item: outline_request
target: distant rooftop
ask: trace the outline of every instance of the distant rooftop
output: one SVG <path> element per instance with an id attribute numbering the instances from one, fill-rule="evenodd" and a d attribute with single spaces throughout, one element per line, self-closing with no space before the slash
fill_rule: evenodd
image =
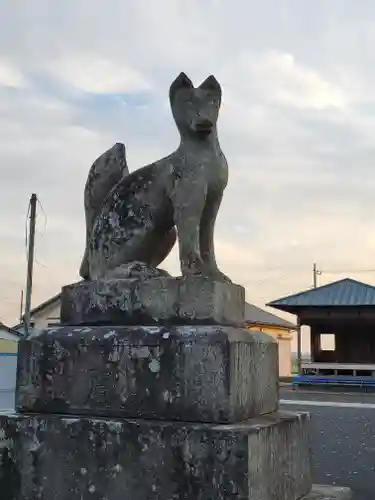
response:
<path id="1" fill-rule="evenodd" d="M 327 284 L 316 288 L 310 289 L 269 302 L 267 305 L 286 312 L 297 314 L 301 308 L 310 307 L 367 307 L 371 306 L 375 307 L 375 286 L 360 282 L 351 278 L 344 278 L 344 279 Z"/>
<path id="2" fill-rule="evenodd" d="M 10 334 L 12 334 L 19 337 L 22 337 L 22 333 L 19 331 L 13 328 L 6 326 L 4 323 L 0 322 L 0 330 L 3 330 Z"/>
<path id="3" fill-rule="evenodd" d="M 60 292 L 37 306 L 30 311 L 30 315 L 32 316 L 36 314 L 49 306 L 57 302 L 61 299 L 61 292 Z"/>
<path id="4" fill-rule="evenodd" d="M 245 303 L 245 322 L 248 324 L 259 324 L 273 326 L 288 329 L 288 330 L 297 328 L 296 324 L 294 324 L 262 309 L 252 304 Z"/>
<path id="5" fill-rule="evenodd" d="M 21 323 L 17 325 L 16 324 L 13 328 L 12 326 L 12 330 L 16 332 L 16 335 L 17 333 L 19 337 L 24 337 L 26 334 L 25 324 Z M 28 333 L 29 335 L 36 332 L 38 331 L 34 328 L 30 326 L 28 329 Z"/>

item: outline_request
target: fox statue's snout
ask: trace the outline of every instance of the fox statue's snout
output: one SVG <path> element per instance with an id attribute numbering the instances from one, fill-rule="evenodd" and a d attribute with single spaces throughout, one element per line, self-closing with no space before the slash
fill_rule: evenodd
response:
<path id="1" fill-rule="evenodd" d="M 214 125 L 212 121 L 208 118 L 199 118 L 198 116 L 197 120 L 193 121 L 192 126 L 194 131 L 195 130 L 198 134 L 203 135 L 207 135 L 211 133 L 213 129 Z"/>

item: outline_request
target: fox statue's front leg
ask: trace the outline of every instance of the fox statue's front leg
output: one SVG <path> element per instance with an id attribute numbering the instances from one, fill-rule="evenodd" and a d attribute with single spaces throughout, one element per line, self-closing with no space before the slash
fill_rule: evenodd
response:
<path id="1" fill-rule="evenodd" d="M 213 278 L 222 281 L 230 281 L 217 267 L 214 251 L 214 227 L 218 210 L 221 202 L 222 192 L 207 194 L 207 185 L 202 178 L 191 176 L 186 177 L 177 181 L 172 194 L 172 202 L 174 210 L 174 219 L 177 228 L 179 247 L 181 271 L 183 276 L 195 275 Z"/>
<path id="2" fill-rule="evenodd" d="M 200 222 L 205 202 L 205 187 L 201 185 L 192 190 L 190 184 L 185 179 L 179 181 L 171 196 L 174 213 L 174 219 L 177 229 L 177 233 L 179 248 L 179 253 L 181 272 L 183 276 L 198 275 L 205 275 L 204 264 L 200 252 L 199 230 Z"/>
<path id="3" fill-rule="evenodd" d="M 209 192 L 207 196 L 205 205 L 200 223 L 200 250 L 202 259 L 207 273 L 213 278 L 223 281 L 231 282 L 231 280 L 223 273 L 219 270 L 216 261 L 214 246 L 214 228 L 219 208 L 221 204 L 223 193 L 221 189 Z"/>

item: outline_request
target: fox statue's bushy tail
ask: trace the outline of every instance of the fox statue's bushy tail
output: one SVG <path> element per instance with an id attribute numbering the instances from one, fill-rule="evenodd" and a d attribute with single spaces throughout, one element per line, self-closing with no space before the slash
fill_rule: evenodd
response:
<path id="1" fill-rule="evenodd" d="M 126 152 L 124 144 L 116 143 L 113 147 L 108 150 L 97 159 L 93 164 L 89 172 L 85 187 L 84 196 L 85 215 L 86 225 L 86 238 L 85 251 L 80 269 L 80 274 L 83 279 L 90 279 L 88 255 L 88 249 L 91 237 L 92 228 L 103 204 L 108 195 L 114 187 L 121 179 L 129 174 L 126 158 Z"/>

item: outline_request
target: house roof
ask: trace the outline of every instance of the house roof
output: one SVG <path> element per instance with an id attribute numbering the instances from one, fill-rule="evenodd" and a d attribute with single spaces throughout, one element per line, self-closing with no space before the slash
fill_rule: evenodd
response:
<path id="1" fill-rule="evenodd" d="M 43 302 L 36 307 L 31 310 L 30 313 L 31 316 L 37 314 L 37 313 L 53 304 L 59 300 L 60 300 L 61 296 L 61 292 L 59 293 L 47 300 Z"/>
<path id="2" fill-rule="evenodd" d="M 15 325 L 16 326 L 12 327 L 12 330 L 16 331 L 20 338 L 24 337 L 26 334 L 25 327 L 24 323 L 19 323 L 21 324 Z M 28 329 L 28 333 L 29 335 L 37 331 L 36 329 L 30 326 Z"/>
<path id="3" fill-rule="evenodd" d="M 30 316 L 34 315 L 58 301 L 61 297 L 61 293 L 60 293 L 43 302 L 34 308 L 30 310 Z M 23 323 L 20 323 L 11 328 L 18 330 L 19 331 L 23 331 L 24 325 Z"/>
<path id="4" fill-rule="evenodd" d="M 298 327 L 292 323 L 262 309 L 252 304 L 245 302 L 245 322 L 248 324 L 260 324 L 273 326 L 288 329 L 295 329 Z"/>
<path id="5" fill-rule="evenodd" d="M 0 330 L 4 330 L 7 332 L 20 338 L 23 336 L 22 333 L 21 333 L 15 329 L 7 326 L 1 322 L 0 323 Z"/>
<path id="6" fill-rule="evenodd" d="M 310 307 L 348 307 L 375 306 L 375 286 L 360 282 L 350 278 L 345 278 L 338 281 L 291 295 L 270 302 L 266 305 L 287 312 L 297 313 L 301 308 Z"/>

